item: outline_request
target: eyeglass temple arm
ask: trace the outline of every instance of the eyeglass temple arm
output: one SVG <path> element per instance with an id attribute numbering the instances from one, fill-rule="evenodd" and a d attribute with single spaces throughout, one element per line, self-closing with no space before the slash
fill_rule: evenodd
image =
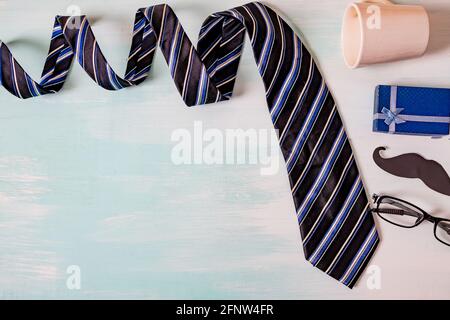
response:
<path id="1" fill-rule="evenodd" d="M 418 213 L 405 211 L 406 210 L 396 209 L 375 209 L 374 211 L 378 212 L 379 213 L 391 214 L 398 215 L 405 215 L 414 217 L 419 218 L 420 216 Z M 450 235 L 450 224 L 448 225 L 439 225 L 440 229 L 441 228 Z"/>
<path id="2" fill-rule="evenodd" d="M 413 212 L 409 212 L 404 210 L 398 209 L 375 209 L 373 210 L 379 213 L 391 214 L 398 215 L 406 215 L 414 217 L 420 217 L 419 214 L 417 214 Z M 446 226 L 440 225 L 439 227 L 441 228 L 450 235 L 450 225 Z"/>
<path id="3" fill-rule="evenodd" d="M 417 213 L 399 209 L 390 209 L 376 208 L 372 210 L 379 213 L 391 214 L 398 215 L 405 215 L 415 217 L 417 218 L 421 216 Z"/>

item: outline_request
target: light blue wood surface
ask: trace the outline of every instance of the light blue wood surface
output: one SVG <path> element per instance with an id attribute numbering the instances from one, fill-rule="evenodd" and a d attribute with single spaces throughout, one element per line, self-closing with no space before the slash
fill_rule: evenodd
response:
<path id="1" fill-rule="evenodd" d="M 234 97 L 230 102 L 190 109 L 184 107 L 159 51 L 149 79 L 141 86 L 117 92 L 108 92 L 95 85 L 78 65 L 74 65 L 63 92 L 23 102 L 0 89 L 0 298 L 266 298 L 308 299 L 313 298 L 450 298 L 450 250 L 433 240 L 431 225 L 425 224 L 416 230 L 401 230 L 379 222 L 379 227 L 383 240 L 371 264 L 381 269 L 381 290 L 371 290 L 366 284 L 369 275 L 364 275 L 356 289 L 349 290 L 309 265 L 303 257 L 294 208 L 284 167 L 275 176 L 261 176 L 259 165 L 173 165 L 170 156 L 173 144 L 170 138 L 173 131 L 180 128 L 192 130 L 194 121 L 202 120 L 206 128 L 270 129 L 272 125 L 266 107 L 263 87 L 247 42 Z M 450 171 L 449 139 L 390 136 L 370 133 L 374 85 L 386 83 L 450 87 L 450 3 L 446 0 L 409 1 L 423 5 L 429 10 L 432 26 L 430 49 L 423 58 L 352 70 L 345 68 L 340 52 L 340 23 L 347 0 L 286 0 L 269 2 L 301 33 L 316 56 L 339 105 L 369 192 L 388 192 L 411 200 L 436 214 L 450 216 L 450 200 L 425 188 L 420 182 L 391 177 L 376 168 L 370 157 L 373 149 L 380 144 L 390 146 L 393 154 L 415 151 L 439 161 Z M 54 16 L 76 5 L 93 23 L 93 29 L 107 58 L 116 70 L 124 70 L 130 44 L 133 19 L 136 9 L 158 3 L 150 1 L 49 1 L 4 1 L 0 2 L 0 39 L 7 43 L 24 68 L 37 79 L 45 59 Z M 191 39 L 196 40 L 202 21 L 211 13 L 243 4 L 247 1 L 226 1 L 179 0 L 167 2 L 173 7 Z M 78 265 L 81 270 L 81 290 L 67 289 L 67 266 Z M 427 269 L 427 277 L 420 276 Z"/>

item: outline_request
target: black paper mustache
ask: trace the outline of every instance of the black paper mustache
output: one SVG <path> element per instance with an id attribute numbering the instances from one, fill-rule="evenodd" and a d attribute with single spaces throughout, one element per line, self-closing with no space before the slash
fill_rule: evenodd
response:
<path id="1" fill-rule="evenodd" d="M 377 147 L 373 153 L 373 159 L 379 167 L 389 173 L 400 177 L 409 178 L 417 178 L 423 181 L 431 189 L 440 193 L 450 196 L 450 178 L 444 168 L 437 162 L 433 160 L 429 160 L 424 158 L 418 154 L 412 153 L 405 154 L 390 158 L 384 158 L 380 156 L 380 151 L 387 149 L 384 147 Z"/>

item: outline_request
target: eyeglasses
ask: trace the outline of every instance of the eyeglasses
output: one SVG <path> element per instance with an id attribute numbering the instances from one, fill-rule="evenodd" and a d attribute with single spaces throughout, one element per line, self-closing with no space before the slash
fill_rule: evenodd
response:
<path id="1" fill-rule="evenodd" d="M 405 228 L 412 228 L 417 226 L 425 220 L 434 223 L 434 235 L 437 240 L 450 247 L 450 219 L 434 217 L 418 207 L 406 201 L 390 196 L 379 196 L 374 193 L 373 198 L 376 207 L 370 211 L 377 213 L 380 218 L 394 225 Z"/>

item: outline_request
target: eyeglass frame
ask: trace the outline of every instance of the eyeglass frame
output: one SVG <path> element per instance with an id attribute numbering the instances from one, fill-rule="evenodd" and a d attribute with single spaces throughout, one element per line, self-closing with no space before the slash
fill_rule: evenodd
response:
<path id="1" fill-rule="evenodd" d="M 450 246 L 450 243 L 447 243 L 437 237 L 437 228 L 439 223 L 443 221 L 450 223 L 450 219 L 442 218 L 433 216 L 417 206 L 407 201 L 391 196 L 386 195 L 382 195 L 372 194 L 372 198 L 377 208 L 371 208 L 369 212 L 374 212 L 383 220 L 399 227 L 410 229 L 416 227 L 426 220 L 434 224 L 434 236 L 437 240 L 445 245 Z M 386 198 L 396 200 L 402 203 L 402 202 L 408 205 L 422 213 L 422 217 L 414 225 L 410 226 L 401 225 L 389 220 L 382 216 L 378 210 L 382 200 Z"/>

